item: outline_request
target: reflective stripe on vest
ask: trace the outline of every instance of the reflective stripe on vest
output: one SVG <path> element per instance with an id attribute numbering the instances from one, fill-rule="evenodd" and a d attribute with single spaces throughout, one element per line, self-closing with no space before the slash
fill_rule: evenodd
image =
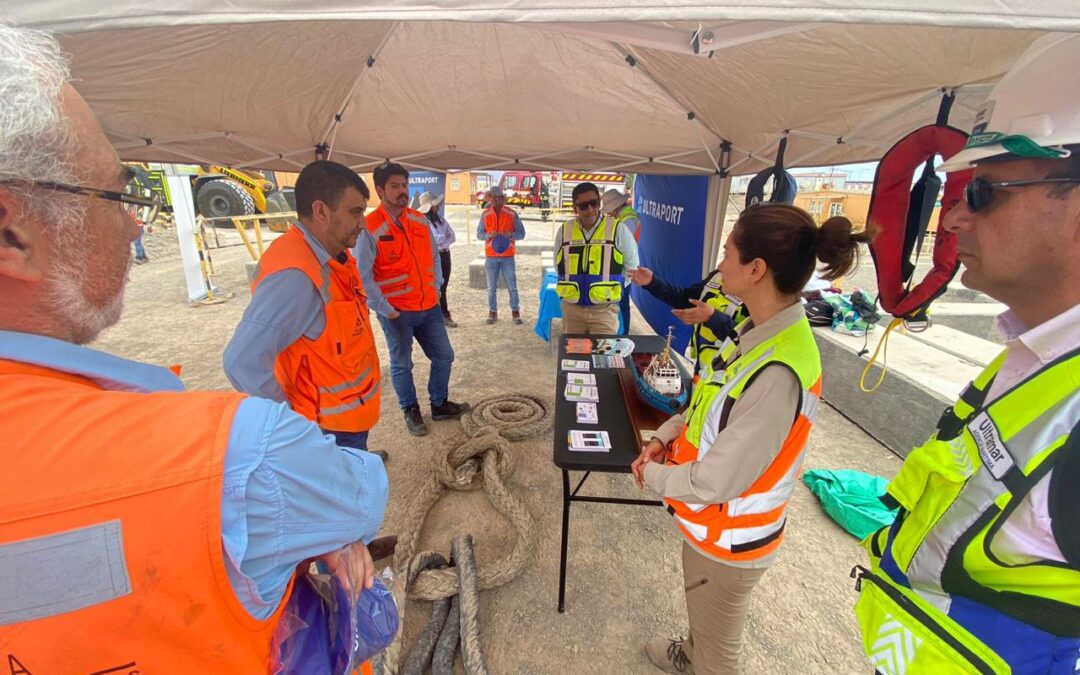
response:
<path id="1" fill-rule="evenodd" d="M 722 504 L 693 504 L 665 498 L 668 509 L 682 532 L 696 548 L 716 558 L 742 561 L 762 558 L 778 548 L 782 540 L 786 508 L 801 469 L 806 441 L 816 416 L 821 388 L 821 367 L 817 347 L 807 320 L 801 317 L 797 322 L 738 357 L 724 371 L 714 373 L 712 379 L 700 381 L 695 388 L 682 434 L 672 445 L 668 460 L 669 466 L 700 461 L 710 450 L 718 435 L 726 426 L 730 409 L 761 370 L 772 364 L 782 364 L 794 373 L 802 388 L 800 405 L 779 453 L 758 479 L 738 497 Z"/>
<path id="2" fill-rule="evenodd" d="M 377 246 L 372 277 L 392 307 L 399 311 L 423 311 L 431 308 L 439 301 L 434 266 L 434 240 L 429 222 L 425 216 L 410 208 L 403 209 L 399 215 L 400 228 L 393 222 L 383 203 L 376 210 L 366 216 L 366 225 Z"/>
<path id="3" fill-rule="evenodd" d="M 1080 453 L 1080 350 L 1074 350 L 1035 373 L 986 406 L 985 396 L 1006 356 L 1004 352 L 970 385 L 939 423 L 939 433 L 911 453 L 887 490 L 902 508 L 896 524 L 867 538 L 873 584 L 863 584 L 857 611 L 864 636 L 864 647 L 872 659 L 896 658 L 875 647 L 887 633 L 915 636 L 921 642 L 903 658 L 907 665 L 995 673 L 1011 672 L 1002 653 L 1019 654 L 1029 668 L 1049 652 L 1049 645 L 1065 637 L 1075 638 L 1080 649 L 1080 568 L 1058 561 L 1047 561 L 1030 552 L 1005 554 L 994 549 L 994 538 L 1015 506 L 1050 472 L 1062 452 Z M 1018 647 L 1010 622 L 1022 627 L 1030 654 Z M 918 605 L 922 612 L 905 612 L 898 597 Z M 960 602 L 966 627 L 952 618 Z M 1044 512 L 1038 522 L 1050 522 L 1046 504 L 1033 504 Z"/>
<path id="4" fill-rule="evenodd" d="M 325 266 L 320 264 L 302 232 L 294 226 L 272 243 L 260 261 L 259 272 L 253 285 L 253 293 L 265 277 L 285 269 L 299 269 L 317 286 L 324 301 L 325 329 L 315 340 L 302 336 L 275 358 L 275 376 L 293 410 L 329 430 L 351 432 L 370 430 L 380 418 L 380 367 L 369 319 L 368 309 L 355 259 L 346 250 L 344 263 L 332 258 Z"/>
<path id="5" fill-rule="evenodd" d="M 733 355 L 737 345 L 737 332 L 724 336 L 718 336 L 703 322 L 694 326 L 689 345 L 690 358 L 695 361 L 695 372 L 702 380 L 710 377 L 716 360 L 726 361 Z M 714 271 L 700 294 L 700 300 L 732 319 L 734 329 L 738 328 L 749 316 L 745 306 L 738 300 L 724 294 L 722 280 L 718 271 Z"/>
<path id="6" fill-rule="evenodd" d="M 103 391 L 96 383 L 67 373 L 10 361 L 0 361 L 0 431 L 7 451 L 0 486 L 0 658 L 16 657 L 24 673 L 91 673 L 122 665 L 122 673 L 265 673 L 269 670 L 273 632 L 285 602 L 266 620 L 255 620 L 239 601 L 230 583 L 220 534 L 224 460 L 236 411 L 244 395 L 224 392 L 153 392 Z"/>
<path id="7" fill-rule="evenodd" d="M 555 291 L 564 301 L 584 305 L 619 303 L 623 292 L 623 254 L 615 244 L 616 224 L 610 217 L 605 216 L 595 225 L 591 236 L 587 237 L 578 219 L 567 221 L 562 227 L 562 244 L 556 253 L 555 260 L 559 276 Z"/>
<path id="8" fill-rule="evenodd" d="M 486 236 L 485 243 L 485 257 L 511 257 L 515 255 L 516 247 L 513 239 L 514 231 L 514 211 L 505 206 L 497 213 L 490 207 L 484 210 L 483 214 L 484 228 Z M 501 253 L 497 252 L 492 245 L 492 238 L 497 235 L 501 235 L 509 239 L 509 247 Z"/>

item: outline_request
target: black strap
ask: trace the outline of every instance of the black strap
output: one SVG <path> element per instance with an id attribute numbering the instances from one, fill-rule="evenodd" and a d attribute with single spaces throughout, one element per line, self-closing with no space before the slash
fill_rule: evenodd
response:
<path id="1" fill-rule="evenodd" d="M 1075 492 L 1080 484 L 1080 421 L 1074 427 L 1065 443 L 1057 452 L 1049 489 L 1048 508 L 1051 519 L 1051 528 L 1057 544 L 1067 562 L 1076 567 L 1080 567 L 1080 499 Z"/>

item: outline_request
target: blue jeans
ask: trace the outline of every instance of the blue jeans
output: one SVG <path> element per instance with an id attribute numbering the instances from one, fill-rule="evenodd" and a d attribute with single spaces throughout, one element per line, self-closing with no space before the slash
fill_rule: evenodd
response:
<path id="1" fill-rule="evenodd" d="M 403 410 L 417 404 L 417 397 L 412 375 L 413 364 L 412 355 L 414 337 L 431 363 L 428 390 L 431 405 L 441 405 L 447 400 L 449 381 L 454 354 L 447 332 L 440 306 L 436 304 L 428 310 L 408 312 L 402 311 L 397 319 L 391 320 L 379 314 L 378 318 L 386 337 L 391 363 L 391 378 L 400 406 Z"/>
<path id="2" fill-rule="evenodd" d="M 322 429 L 323 433 L 334 437 L 336 441 L 337 445 L 360 450 L 368 450 L 367 441 L 369 435 L 369 431 L 350 432 L 344 431 L 337 431 Z"/>
<path id="3" fill-rule="evenodd" d="M 520 307 L 516 278 L 516 265 L 514 256 L 506 257 L 487 257 L 485 261 L 485 267 L 487 279 L 487 288 L 489 308 L 491 312 L 497 312 L 497 288 L 498 278 L 500 273 L 505 280 L 509 291 L 509 303 L 512 311 L 519 311 Z"/>
<path id="4" fill-rule="evenodd" d="M 145 250 L 142 241 L 143 234 L 141 226 L 139 236 L 134 240 L 134 244 L 135 256 L 138 258 L 145 258 L 146 256 Z"/>

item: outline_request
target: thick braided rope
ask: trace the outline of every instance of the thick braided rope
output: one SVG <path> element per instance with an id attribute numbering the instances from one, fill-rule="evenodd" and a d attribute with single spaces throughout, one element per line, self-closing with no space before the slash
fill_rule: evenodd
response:
<path id="1" fill-rule="evenodd" d="M 389 647 L 373 659 L 373 670 L 376 675 L 396 675 L 400 668 L 400 658 L 405 619 L 406 602 L 404 597 L 400 598 L 395 596 L 399 617 L 399 628 L 398 633 Z M 403 585 L 407 592 L 421 572 L 426 569 L 439 568 L 445 568 L 448 564 L 447 560 L 439 553 L 431 551 L 425 551 L 411 558 L 404 572 Z"/>
<path id="2" fill-rule="evenodd" d="M 544 400 L 534 395 L 520 394 L 498 395 L 477 401 L 461 419 L 462 426 L 466 436 L 473 436 L 480 427 L 487 426 L 495 427 L 509 441 L 519 441 L 534 437 L 548 430 L 552 425 L 552 418 L 548 413 Z"/>
<path id="3" fill-rule="evenodd" d="M 478 586 L 482 590 L 498 587 L 518 576 L 531 559 L 536 545 L 536 532 L 532 516 L 516 496 L 509 491 L 502 479 L 512 471 L 512 456 L 509 442 L 492 427 L 483 427 L 471 438 L 456 437 L 445 445 L 450 450 L 437 452 L 433 458 L 433 474 L 417 494 L 406 517 L 404 529 L 408 534 L 398 545 L 395 557 L 397 566 L 411 559 L 418 546 L 423 523 L 429 510 L 441 496 L 444 486 L 455 490 L 471 490 L 483 487 L 495 509 L 510 521 L 515 530 L 515 543 L 511 554 L 506 558 L 488 563 L 478 572 Z M 427 600 L 450 597 L 459 591 L 456 570 L 423 570 L 409 590 L 409 598 Z"/>

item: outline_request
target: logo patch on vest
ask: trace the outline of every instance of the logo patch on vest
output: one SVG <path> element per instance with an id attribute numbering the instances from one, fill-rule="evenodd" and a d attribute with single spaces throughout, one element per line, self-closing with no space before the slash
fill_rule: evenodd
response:
<path id="1" fill-rule="evenodd" d="M 1014 462 L 995 425 L 987 413 L 982 412 L 967 426 L 978 448 L 981 460 L 995 479 L 1001 480 L 1006 473 L 1013 468 Z"/>

